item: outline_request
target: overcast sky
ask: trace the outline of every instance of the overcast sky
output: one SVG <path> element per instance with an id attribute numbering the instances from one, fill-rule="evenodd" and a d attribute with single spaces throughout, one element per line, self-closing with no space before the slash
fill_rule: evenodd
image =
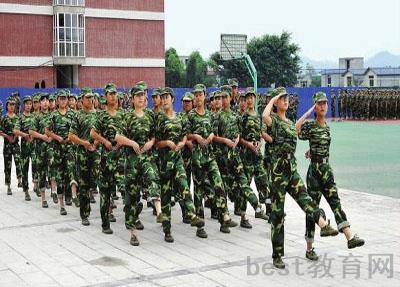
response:
<path id="1" fill-rule="evenodd" d="M 356 56 L 369 57 L 380 51 L 386 50 L 395 54 L 400 54 L 400 0 L 336 0 L 332 1 L 320 0 L 177 0 L 165 0 L 166 22 L 166 48 L 173 47 L 177 49 L 179 55 L 187 55 L 194 50 L 199 50 L 202 55 L 207 58 L 212 53 L 219 50 L 220 33 L 229 33 L 248 34 L 248 39 L 265 34 L 279 34 L 285 30 L 292 33 L 293 41 L 301 47 L 301 55 L 306 56 L 314 60 L 330 60 L 336 62 L 339 57 Z"/>

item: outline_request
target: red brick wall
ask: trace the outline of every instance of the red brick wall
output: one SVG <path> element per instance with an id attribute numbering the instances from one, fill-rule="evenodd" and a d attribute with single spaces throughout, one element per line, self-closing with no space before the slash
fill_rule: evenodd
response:
<path id="1" fill-rule="evenodd" d="M 28 15 L 14 14 L 0 14 L 0 37 L 1 41 L 0 48 L 0 55 L 13 56 L 52 56 L 53 31 L 53 17 L 51 16 Z"/>
<path id="2" fill-rule="evenodd" d="M 52 5 L 52 0 L 23 0 L 25 1 L 17 0 L 3 0 L 0 2 L 5 3 L 12 3 L 16 4 L 31 5 Z"/>
<path id="3" fill-rule="evenodd" d="M 17 69 L 14 67 L 0 67 L 0 87 L 19 87 L 34 88 L 35 82 L 40 82 L 44 80 L 47 88 L 53 87 L 53 80 L 55 80 L 53 71 L 54 67 L 49 67 L 33 69 L 17 70 L 13 71 L 5 70 L 3 69 L 11 69 L 9 68 Z"/>
<path id="4" fill-rule="evenodd" d="M 159 21 L 127 20 L 115 19 L 86 18 L 86 57 L 124 58 L 164 58 L 164 21 Z"/>
<path id="5" fill-rule="evenodd" d="M 164 0 L 106 0 L 85 0 L 85 4 L 87 8 L 115 9 L 120 10 L 134 10 L 145 11 L 164 12 Z"/>
<path id="6" fill-rule="evenodd" d="M 115 83 L 118 87 L 125 88 L 130 88 L 137 82 L 142 80 L 146 81 L 149 87 L 155 87 L 164 86 L 165 80 L 165 75 L 164 68 L 131 68 L 89 67 L 81 67 L 79 71 L 79 77 L 80 87 L 103 87 L 107 82 L 111 81 Z"/>

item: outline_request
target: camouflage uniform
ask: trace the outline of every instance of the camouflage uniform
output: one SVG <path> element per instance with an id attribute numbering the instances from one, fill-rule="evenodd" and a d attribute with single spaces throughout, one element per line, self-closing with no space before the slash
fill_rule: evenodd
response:
<path id="1" fill-rule="evenodd" d="M 33 162 L 34 160 L 34 141 L 28 141 L 21 137 L 21 159 L 22 181 L 22 186 L 24 191 L 28 191 L 29 189 L 28 172 L 29 174 L 29 165 L 30 159 L 32 162 L 31 166 L 32 170 L 32 177 L 34 178 L 35 171 Z M 23 113 L 19 116 L 19 120 L 14 128 L 24 133 L 29 134 L 29 130 L 32 129 L 34 122 L 34 115 L 30 114 L 26 115 L 27 114 Z M 24 103 L 26 100 L 24 98 Z"/>
<path id="2" fill-rule="evenodd" d="M 301 178 L 297 171 L 297 162 L 294 156 L 297 140 L 295 125 L 289 120 L 285 121 L 276 115 L 271 115 L 272 120 L 271 133 L 273 139 L 272 150 L 272 165 L 271 178 L 272 182 L 271 197 L 272 204 L 271 221 L 271 237 L 273 253 L 272 258 L 278 258 L 284 256 L 284 206 L 286 193 L 289 193 L 307 215 L 314 219 L 314 223 L 318 223 L 321 214 L 320 210 L 312 200 L 308 194 Z M 285 95 L 286 91 L 282 88 L 278 88 L 274 90 L 274 95 Z"/>
<path id="3" fill-rule="evenodd" d="M 184 164 L 182 157 L 181 152 L 176 152 L 171 150 L 167 147 L 160 149 L 158 153 L 160 161 L 161 199 L 162 213 L 169 219 L 162 222 L 164 233 L 170 233 L 171 225 L 171 198 L 173 194 L 176 200 L 183 206 L 185 215 L 186 213 L 189 218 L 195 217 L 195 210 L 192 199 L 186 175 Z M 170 140 L 177 144 L 183 139 L 187 131 L 187 126 L 185 126 L 185 122 L 181 115 L 177 114 L 173 119 L 168 117 L 164 114 L 160 114 L 158 118 L 157 130 L 156 137 L 157 141 Z"/>
<path id="4" fill-rule="evenodd" d="M 228 213 L 224 188 L 220 173 L 210 145 L 202 146 L 196 142 L 193 142 L 194 147 L 192 153 L 192 169 L 194 185 L 194 202 L 196 209 L 196 213 L 199 217 L 204 218 L 204 213 L 203 200 L 205 191 L 211 192 L 214 199 L 214 205 L 219 212 L 220 219 L 226 214 Z M 197 134 L 206 139 L 213 131 L 212 122 L 212 116 L 210 111 L 206 110 L 203 115 L 197 113 L 195 109 L 188 113 L 189 125 L 189 134 Z"/>
<path id="5" fill-rule="evenodd" d="M 128 148 L 125 169 L 126 179 L 125 186 L 126 190 L 125 205 L 124 209 L 125 213 L 125 224 L 127 228 L 135 229 L 135 224 L 138 219 L 137 199 L 139 195 L 139 187 L 143 181 L 144 183 L 144 187 L 148 189 L 150 197 L 154 198 L 158 198 L 160 195 L 159 176 L 157 168 L 151 158 L 151 150 L 143 154 L 136 154 L 133 149 Z M 154 137 L 154 123 L 153 118 L 150 113 L 144 111 L 144 115 L 140 117 L 136 115 L 135 111 L 131 111 L 126 113 L 124 121 L 118 131 L 118 133 L 134 141 L 141 147 L 148 141 Z"/>
<path id="6" fill-rule="evenodd" d="M 51 143 L 53 152 L 53 166 L 52 164 L 53 173 L 57 186 L 57 194 L 60 195 L 65 194 L 65 195 L 69 194 L 70 181 L 68 167 L 69 157 L 71 152 L 72 144 L 68 142 L 60 143 L 54 139 Z M 49 130 L 55 134 L 63 138 L 64 141 L 67 140 L 71 125 L 75 118 L 75 113 L 71 110 L 67 108 L 66 113 L 62 114 L 59 110 L 54 111 L 51 116 L 50 121 Z"/>
<path id="7" fill-rule="evenodd" d="M 123 119 L 123 114 L 121 111 L 117 111 L 115 115 L 110 114 L 104 110 L 97 111 L 96 121 L 94 126 L 94 130 L 111 143 L 114 149 L 109 150 L 104 146 L 101 147 L 100 175 L 99 185 L 100 197 L 100 212 L 102 220 L 102 228 L 106 229 L 110 228 L 109 214 L 111 199 L 111 197 L 116 188 L 116 177 L 119 164 L 120 154 L 120 150 L 115 148 L 116 144 L 115 137 L 119 126 Z"/>
<path id="8" fill-rule="evenodd" d="M 2 118 L 1 131 L 10 136 L 14 137 L 14 142 L 10 142 L 5 138 L 4 142 L 3 152 L 4 162 L 5 183 L 8 187 L 11 183 L 11 172 L 12 160 L 14 156 L 14 162 L 16 170 L 17 179 L 21 179 L 22 175 L 21 166 L 21 152 L 19 142 L 19 138 L 14 135 L 13 130 L 18 128 L 19 117 L 15 113 L 13 117 L 11 117 L 7 114 Z M 14 99 L 8 98 L 7 103 L 11 102 L 15 103 Z"/>
<path id="9" fill-rule="evenodd" d="M 226 145 L 220 145 L 220 155 L 218 159 L 221 176 L 224 183 L 225 189 L 230 199 L 237 204 L 239 210 L 245 213 L 248 201 L 256 211 L 261 206 L 257 197 L 251 188 L 245 173 L 245 169 L 240 157 L 239 148 L 231 148 Z M 215 134 L 221 137 L 227 138 L 233 141 L 240 135 L 240 119 L 238 115 L 231 110 L 223 110 L 220 111 L 215 124 L 216 129 Z"/>
<path id="10" fill-rule="evenodd" d="M 77 148 L 77 153 L 76 170 L 79 189 L 80 215 L 81 219 L 88 219 L 91 210 L 90 205 L 90 189 L 94 186 L 96 186 L 96 163 L 99 159 L 98 151 L 93 151 L 93 152 L 86 150 L 83 146 L 79 145 Z M 88 141 L 93 144 L 93 142 L 90 136 L 90 132 L 94 125 L 96 120 L 96 114 L 95 110 L 87 112 L 83 110 L 77 112 L 74 120 L 71 124 L 70 133 L 75 135 L 81 139 Z"/>

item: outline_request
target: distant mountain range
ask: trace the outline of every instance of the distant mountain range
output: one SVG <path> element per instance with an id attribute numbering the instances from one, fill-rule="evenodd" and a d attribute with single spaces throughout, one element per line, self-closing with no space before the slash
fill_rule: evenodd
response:
<path id="1" fill-rule="evenodd" d="M 387 51 L 382 51 L 367 59 L 364 58 L 364 68 L 371 67 L 400 67 L 400 55 L 395 55 Z M 302 63 L 302 67 L 305 68 L 307 63 L 314 67 L 315 69 L 319 69 L 338 68 L 338 59 L 336 62 L 327 60 L 325 61 L 312 60 L 311 58 L 302 55 L 301 59 Z"/>

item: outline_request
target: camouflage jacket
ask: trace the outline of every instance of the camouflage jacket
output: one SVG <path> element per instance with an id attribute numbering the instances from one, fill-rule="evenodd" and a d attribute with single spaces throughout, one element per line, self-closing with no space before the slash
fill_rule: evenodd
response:
<path id="1" fill-rule="evenodd" d="M 304 140 L 308 140 L 312 156 L 325 157 L 329 157 L 329 149 L 331 140 L 330 133 L 330 129 L 327 124 L 323 127 L 319 125 L 317 121 L 313 120 L 314 121 L 308 121 L 303 124 L 299 135 L 299 139 Z"/>
<path id="2" fill-rule="evenodd" d="M 285 121 L 281 119 L 277 114 L 271 115 L 272 120 L 271 133 L 272 139 L 273 137 L 273 142 L 271 146 L 272 151 L 272 155 L 276 155 L 288 153 L 295 153 L 297 142 L 297 136 L 295 126 L 293 122 L 289 120 Z"/>

